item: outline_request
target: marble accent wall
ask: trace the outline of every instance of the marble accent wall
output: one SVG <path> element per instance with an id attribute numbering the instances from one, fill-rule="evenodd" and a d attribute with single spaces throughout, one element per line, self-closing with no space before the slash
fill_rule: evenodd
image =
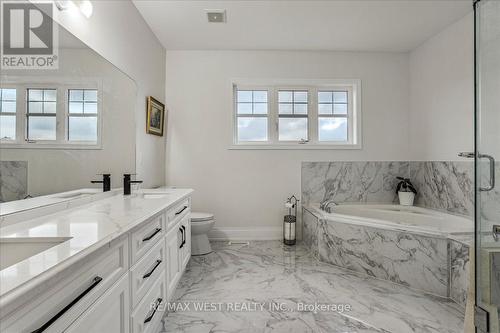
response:
<path id="1" fill-rule="evenodd" d="M 464 244 L 450 239 L 450 298 L 465 309 L 466 304 L 467 292 L 470 266 L 469 253 L 469 245 Z"/>
<path id="2" fill-rule="evenodd" d="M 28 166 L 26 161 L 0 161 L 0 202 L 3 202 L 22 199 L 28 194 L 27 182 L 28 170 Z"/>
<path id="3" fill-rule="evenodd" d="M 376 162 L 368 161 L 366 162 L 303 162 L 301 174 L 302 190 L 302 203 L 306 205 L 310 203 L 319 203 L 325 200 L 332 200 L 336 202 L 354 202 L 387 203 L 395 202 L 396 198 L 395 188 L 397 183 L 396 176 L 409 176 L 409 162 Z"/>
<path id="4" fill-rule="evenodd" d="M 474 174 L 473 161 L 384 161 L 348 162 L 337 161 L 339 162 L 302 162 L 302 203 L 306 205 L 312 203 L 319 203 L 326 199 L 338 202 L 391 203 L 397 203 L 397 196 L 395 190 L 397 182 L 396 176 L 410 177 L 418 192 L 415 204 L 422 207 L 470 216 L 472 217 L 474 210 Z M 484 193 L 483 208 L 483 215 L 489 216 L 500 216 L 500 188 L 490 192 Z M 500 179 L 500 166 L 496 164 L 497 178 Z"/>
<path id="5" fill-rule="evenodd" d="M 472 216 L 474 211 L 474 166 L 472 162 L 468 161 L 453 162 L 445 161 L 414 161 L 410 163 L 410 178 L 418 192 L 415 203 L 419 206 L 433 209 L 447 211 L 468 216 Z"/>

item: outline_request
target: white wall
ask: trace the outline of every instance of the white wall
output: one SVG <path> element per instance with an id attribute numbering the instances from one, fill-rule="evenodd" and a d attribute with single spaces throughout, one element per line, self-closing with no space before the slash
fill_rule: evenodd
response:
<path id="1" fill-rule="evenodd" d="M 215 213 L 218 228 L 238 227 L 250 228 L 263 226 L 280 228 L 283 212 L 283 203 L 286 197 L 292 194 L 300 195 L 300 177 L 301 161 L 336 160 L 407 160 L 409 147 L 407 134 L 409 65 L 407 53 L 365 53 L 242 51 L 167 51 L 166 99 L 169 112 L 169 120 L 167 144 L 167 184 L 195 188 L 193 209 Z M 294 150 L 227 150 L 230 145 L 232 108 L 230 78 L 286 78 L 301 79 L 357 78 L 362 80 L 363 150 L 330 150 L 316 151 Z"/>
<path id="2" fill-rule="evenodd" d="M 151 95 L 163 102 L 165 95 L 165 51 L 131 1 L 117 1 L 101 0 L 92 2 L 94 8 L 92 16 L 88 19 L 78 12 L 70 11 L 56 12 L 55 20 L 97 52 L 131 77 L 137 83 L 136 120 L 136 166 L 137 178 L 144 181 L 143 187 L 163 185 L 165 181 L 165 137 L 150 135 L 145 133 L 146 115 L 146 96 Z"/>
<path id="3" fill-rule="evenodd" d="M 461 151 L 473 151 L 474 78 L 473 73 L 473 14 L 471 13 L 428 40 L 410 53 L 410 121 L 409 128 L 412 159 L 421 160 L 459 160 L 457 153 Z"/>

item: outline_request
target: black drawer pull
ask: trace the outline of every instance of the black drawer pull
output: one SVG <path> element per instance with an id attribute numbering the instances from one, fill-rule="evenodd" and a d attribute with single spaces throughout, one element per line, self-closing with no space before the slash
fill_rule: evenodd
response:
<path id="1" fill-rule="evenodd" d="M 161 264 L 162 260 L 156 260 L 156 262 L 152 269 L 147 273 L 143 275 L 143 279 L 149 278 L 160 264 Z"/>
<path id="2" fill-rule="evenodd" d="M 157 301 L 155 308 L 150 312 L 146 318 L 145 317 L 144 324 L 145 324 L 151 321 L 157 310 L 162 301 L 162 298 L 158 298 Z"/>
<path id="3" fill-rule="evenodd" d="M 188 206 L 184 206 L 181 210 L 175 213 L 175 215 L 179 215 L 180 214 L 185 210 L 189 207 Z"/>
<path id="4" fill-rule="evenodd" d="M 154 232 L 148 236 L 142 239 L 143 242 L 151 240 L 154 236 L 160 232 L 161 232 L 162 229 L 160 228 L 156 228 Z"/>
<path id="5" fill-rule="evenodd" d="M 184 225 L 181 226 L 181 227 L 183 230 L 183 246 L 185 245 L 186 241 L 186 229 Z"/>
<path id="6" fill-rule="evenodd" d="M 97 276 L 92 280 L 92 284 L 74 299 L 54 316 L 48 321 L 39 328 L 33 331 L 32 333 L 40 333 L 44 331 L 49 327 L 62 316 L 74 305 L 86 295 L 94 288 L 103 280 L 101 277 Z"/>
<path id="7" fill-rule="evenodd" d="M 184 245 L 184 230 L 181 228 L 179 228 L 180 233 L 181 231 L 182 240 L 180 245 L 179 248 L 182 248 Z"/>

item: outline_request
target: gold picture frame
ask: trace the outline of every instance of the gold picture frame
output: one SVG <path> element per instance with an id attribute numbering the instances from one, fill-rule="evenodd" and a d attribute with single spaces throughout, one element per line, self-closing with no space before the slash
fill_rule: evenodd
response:
<path id="1" fill-rule="evenodd" d="M 163 136 L 164 131 L 165 105 L 160 102 L 151 96 L 147 96 L 147 108 L 146 131 L 147 133 L 159 136 Z"/>

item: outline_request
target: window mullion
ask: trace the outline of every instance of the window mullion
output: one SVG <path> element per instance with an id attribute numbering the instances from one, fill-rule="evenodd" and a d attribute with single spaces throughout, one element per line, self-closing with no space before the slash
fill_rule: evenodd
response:
<path id="1" fill-rule="evenodd" d="M 279 120 L 278 113 L 278 90 L 274 87 L 269 89 L 269 101 L 270 99 L 269 108 L 269 127 L 270 131 L 269 135 L 270 143 L 274 144 L 278 142 L 278 124 Z"/>
<path id="2" fill-rule="evenodd" d="M 314 144 L 318 142 L 318 104 L 317 93 L 318 89 L 313 87 L 309 89 L 309 100 L 310 102 L 308 108 L 308 126 L 309 130 L 308 137 L 310 143 Z"/>

